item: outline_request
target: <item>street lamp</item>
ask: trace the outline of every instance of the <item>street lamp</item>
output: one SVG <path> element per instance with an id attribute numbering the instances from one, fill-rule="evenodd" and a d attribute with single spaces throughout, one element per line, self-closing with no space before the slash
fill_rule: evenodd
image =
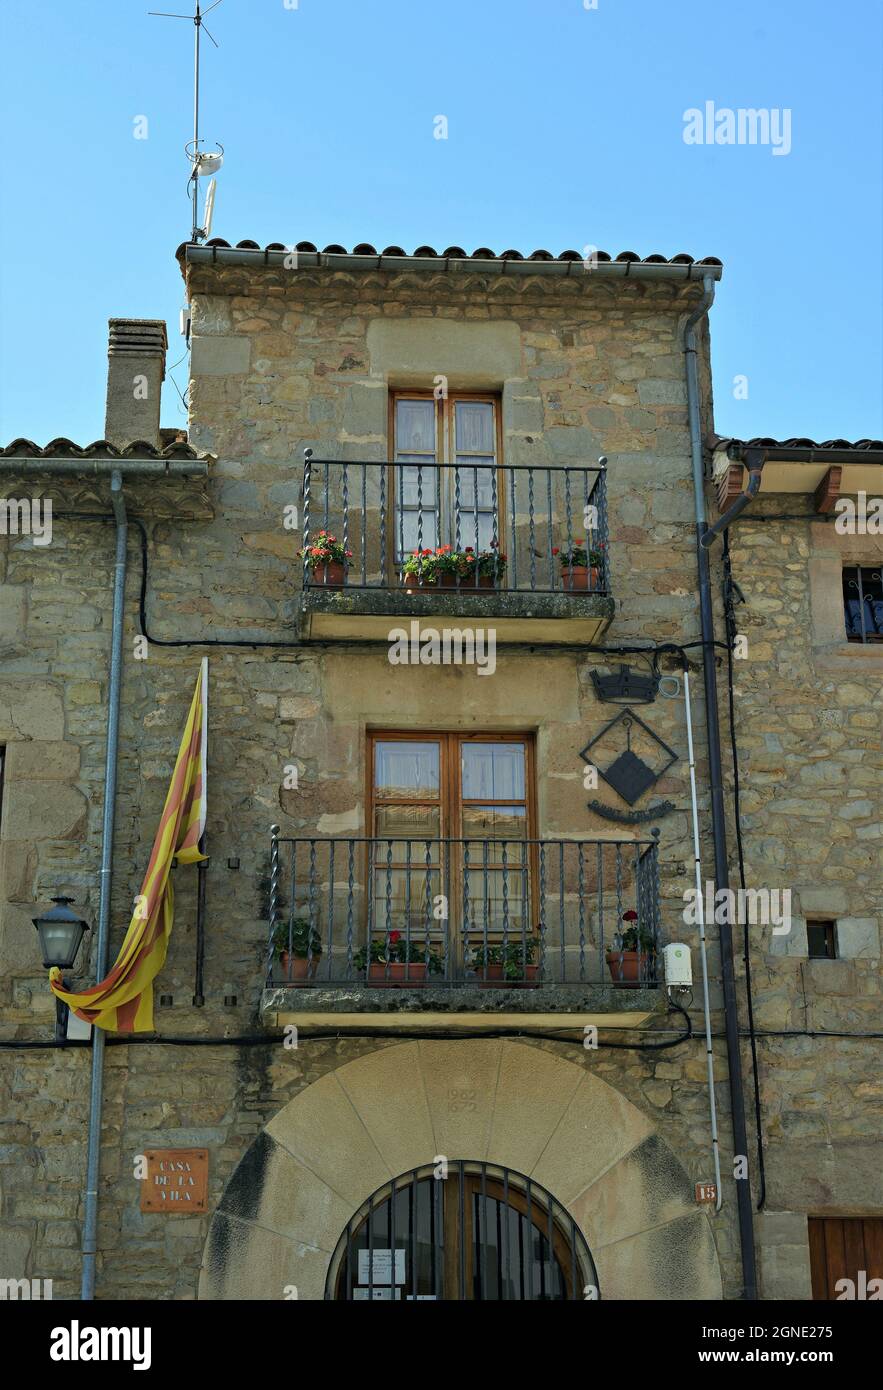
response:
<path id="1" fill-rule="evenodd" d="M 76 916 L 69 908 L 74 899 L 64 896 L 58 896 L 51 899 L 56 906 L 32 920 L 37 931 L 44 967 L 48 969 L 58 968 L 63 972 L 72 968 L 78 953 L 84 933 L 89 929 L 88 924 Z M 56 997 L 56 1042 L 65 1040 L 69 1010 L 67 1005 Z M 66 987 L 63 977 L 61 986 Z"/>

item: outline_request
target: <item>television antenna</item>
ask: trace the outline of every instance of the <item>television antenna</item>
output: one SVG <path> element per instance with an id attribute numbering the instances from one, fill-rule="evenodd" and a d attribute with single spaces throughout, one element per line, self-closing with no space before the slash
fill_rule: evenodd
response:
<path id="1" fill-rule="evenodd" d="M 216 48 L 218 44 L 205 24 L 205 16 L 220 5 L 223 0 L 215 0 L 203 13 L 199 0 L 195 0 L 195 13 L 191 15 L 163 12 L 148 12 L 151 16 L 176 18 L 192 21 L 195 31 L 194 58 L 194 132 L 192 141 L 185 146 L 185 152 L 191 165 L 191 174 L 188 183 L 188 193 L 192 200 L 192 239 L 193 243 L 210 235 L 214 200 L 214 179 L 210 185 L 207 193 L 204 228 L 199 226 L 199 177 L 215 174 L 223 164 L 224 149 L 219 144 L 217 152 L 201 151 L 200 146 L 204 143 L 199 136 L 200 60 L 201 34 L 203 30 Z"/>

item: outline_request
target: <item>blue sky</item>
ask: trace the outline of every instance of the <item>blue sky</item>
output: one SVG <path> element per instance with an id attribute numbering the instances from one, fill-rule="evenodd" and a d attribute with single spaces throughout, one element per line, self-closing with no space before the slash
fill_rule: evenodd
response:
<path id="1" fill-rule="evenodd" d="M 592 10 L 581 0 L 297 0 L 224 0 L 207 21 L 221 48 L 204 43 L 202 133 L 226 146 L 226 164 L 219 177 L 214 233 L 230 240 L 433 246 L 625 250 L 719 256 L 726 266 L 712 318 L 717 429 L 736 436 L 882 437 L 881 47 L 883 4 L 867 0 L 599 0 Z M 102 435 L 107 318 L 116 315 L 167 319 L 171 366 L 185 351 L 177 329 L 183 286 L 173 252 L 189 233 L 184 146 L 192 126 L 192 25 L 147 16 L 148 7 L 191 10 L 188 0 L 3 0 L 2 179 L 0 186 L 0 440 L 67 436 L 84 443 Z M 720 108 L 790 109 L 792 151 L 777 157 L 769 146 L 687 145 L 683 113 L 708 101 Z M 162 422 L 184 423 L 183 409 L 168 382 Z M 448 140 L 432 137 L 437 115 L 448 117 Z M 748 399 L 733 396 L 734 377 L 748 377 Z M 133 138 L 138 116 L 148 117 L 148 139 Z M 185 387 L 186 359 L 172 374 Z"/>

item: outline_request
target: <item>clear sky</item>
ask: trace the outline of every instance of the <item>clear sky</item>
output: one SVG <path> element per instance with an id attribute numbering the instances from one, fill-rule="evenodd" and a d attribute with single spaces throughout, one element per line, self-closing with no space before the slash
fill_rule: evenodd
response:
<path id="1" fill-rule="evenodd" d="M 221 48 L 204 43 L 202 119 L 204 135 L 225 145 L 226 163 L 218 179 L 214 234 L 230 240 L 390 245 L 562 251 L 567 248 L 719 256 L 726 268 L 712 317 L 717 429 L 735 436 L 883 437 L 881 374 L 883 227 L 881 220 L 881 0 L 595 0 L 436 0 L 224 0 L 207 21 Z M 188 0 L 2 0 L 2 202 L 0 206 L 0 442 L 22 434 L 44 443 L 62 434 L 82 444 L 102 435 L 107 321 L 112 315 L 167 319 L 171 366 L 185 350 L 177 328 L 183 286 L 173 252 L 190 232 L 183 146 L 192 128 L 192 24 L 146 16 L 150 7 L 193 11 Z M 790 110 L 790 153 L 775 155 L 772 146 L 685 144 L 685 110 L 713 108 Z M 162 422 L 184 423 L 184 411 L 169 381 Z M 448 120 L 448 139 L 434 139 L 435 117 Z M 735 377 L 747 376 L 747 400 L 733 395 Z M 147 139 L 134 138 L 141 116 L 147 116 Z M 186 387 L 186 359 L 172 373 Z"/>

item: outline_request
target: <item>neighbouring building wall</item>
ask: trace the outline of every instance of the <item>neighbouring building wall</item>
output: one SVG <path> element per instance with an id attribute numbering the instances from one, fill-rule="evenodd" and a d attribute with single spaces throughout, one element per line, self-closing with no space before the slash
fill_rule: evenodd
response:
<path id="1" fill-rule="evenodd" d="M 756 517 L 785 511 L 780 499 L 761 500 L 731 531 L 733 575 L 747 599 L 737 610 L 738 630 L 747 637 L 746 658 L 734 662 L 736 723 L 742 785 L 743 832 L 747 883 L 792 892 L 792 931 L 776 935 L 759 927 L 752 932 L 755 1021 L 760 1029 L 856 1034 L 881 1032 L 881 930 L 883 902 L 883 650 L 846 642 L 841 581 L 842 564 L 878 565 L 883 557 L 880 536 L 840 536 L 831 521 L 758 521 Z M 759 1068 L 766 1149 L 767 1203 L 758 1223 L 763 1296 L 804 1298 L 810 1295 L 807 1215 L 878 1216 L 883 1212 L 883 1178 L 879 1154 L 883 1109 L 879 1041 L 785 1037 L 760 1041 Z M 838 959 L 808 959 L 806 922 L 836 921 Z"/>

